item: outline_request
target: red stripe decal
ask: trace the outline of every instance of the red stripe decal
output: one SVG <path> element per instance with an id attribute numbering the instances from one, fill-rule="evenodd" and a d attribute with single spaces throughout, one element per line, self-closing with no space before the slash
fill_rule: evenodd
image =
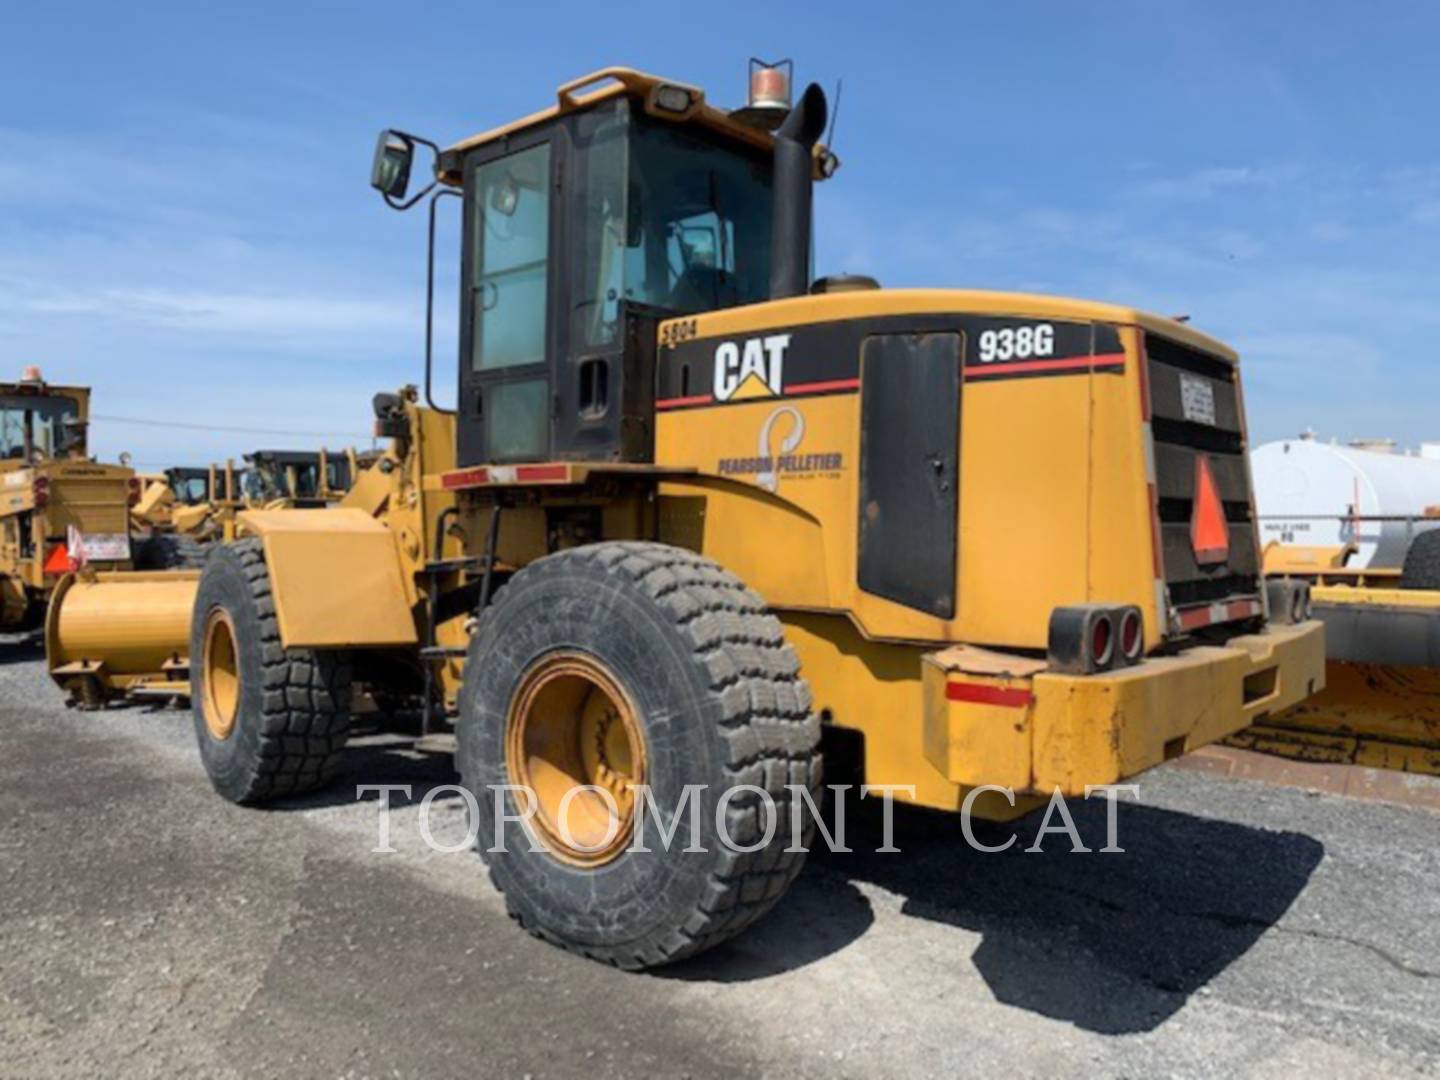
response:
<path id="1" fill-rule="evenodd" d="M 956 682 L 947 682 L 946 695 L 949 700 L 1011 707 L 1027 707 L 1033 702 L 1033 694 L 1027 689 L 1019 688 L 997 687 L 988 685 Z"/>
<path id="2" fill-rule="evenodd" d="M 1154 574 L 1157 579 L 1163 580 L 1164 574 L 1162 547 L 1158 506 L 1158 493 L 1155 483 L 1149 483 L 1147 487 L 1150 509 L 1150 527 L 1152 543 L 1152 559 Z"/>
<path id="3" fill-rule="evenodd" d="M 1182 628 L 1191 629 L 1209 625 L 1212 621 L 1209 606 L 1182 611 L 1179 616 L 1179 621 Z"/>
<path id="4" fill-rule="evenodd" d="M 548 464 L 544 465 L 521 465 L 516 468 L 516 481 L 523 482 L 563 481 L 569 478 L 569 466 L 562 464 Z"/>
<path id="5" fill-rule="evenodd" d="M 1011 374 L 1092 369 L 1124 368 L 1125 355 L 1121 353 L 1014 362 L 1002 362 L 984 366 L 966 365 L 965 374 L 966 379 L 993 377 Z"/>
<path id="6" fill-rule="evenodd" d="M 1246 600 L 1192 607 L 1179 613 L 1179 622 L 1181 627 L 1188 630 L 1211 625 L 1217 622 L 1239 620 L 1258 616 L 1261 612 L 1259 602 L 1252 600 Z M 1221 613 L 1217 616 L 1216 611 L 1217 607 Z"/>
<path id="7" fill-rule="evenodd" d="M 849 390 L 858 390 L 861 381 L 857 378 L 844 379 L 797 384 L 785 388 L 785 396 L 809 394 L 816 394 Z"/>
<path id="8" fill-rule="evenodd" d="M 712 395 L 697 395 L 693 396 L 666 399 L 658 399 L 655 407 L 659 410 L 706 404 L 710 404 L 714 401 Z"/>
<path id="9" fill-rule="evenodd" d="M 1145 336 L 1143 331 L 1137 331 L 1137 336 L 1139 340 L 1137 369 L 1139 376 L 1142 422 L 1150 422 L 1152 415 L 1152 404 L 1150 390 L 1148 370 L 1148 356 L 1145 345 Z"/>
<path id="10" fill-rule="evenodd" d="M 782 396 L 792 396 L 813 395 L 858 390 L 860 385 L 859 378 L 842 379 L 796 384 L 786 387 Z M 692 396 L 657 400 L 656 405 L 657 410 L 661 410 L 694 406 L 718 404 L 712 395 L 698 395 Z M 743 398 L 726 404 L 741 404 L 758 400 L 768 400 L 768 398 Z"/>
<path id="11" fill-rule="evenodd" d="M 465 487 L 482 485 L 488 483 L 488 468 L 482 467 L 463 471 L 444 474 L 441 479 L 442 487 L 447 490 L 453 490 Z"/>

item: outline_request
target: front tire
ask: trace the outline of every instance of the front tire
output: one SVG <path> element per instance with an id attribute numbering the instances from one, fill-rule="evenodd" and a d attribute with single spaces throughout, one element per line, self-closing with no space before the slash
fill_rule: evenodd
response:
<path id="1" fill-rule="evenodd" d="M 347 653 L 282 647 L 262 541 L 250 539 L 218 548 L 207 561 L 198 586 L 190 640 L 192 712 L 202 762 L 215 790 L 233 803 L 252 804 L 311 791 L 328 783 L 338 763 L 350 729 L 351 671 Z"/>
<path id="2" fill-rule="evenodd" d="M 478 845 L 513 917 L 532 933 L 572 951 L 628 969 L 659 965 L 699 953 L 741 932 L 772 907 L 799 874 L 806 852 L 791 850 L 791 807 L 799 785 L 818 803 L 821 770 L 820 731 L 795 655 L 762 600 L 716 564 L 692 552 L 655 543 L 624 542 L 574 548 L 531 563 L 498 593 L 470 645 L 457 729 L 457 767 L 476 805 Z M 561 814 L 560 796 L 586 782 L 613 792 L 618 838 L 599 835 L 607 818 L 598 794 L 586 793 Z M 702 786 L 668 846 L 661 840 L 655 808 L 673 824 L 688 785 Z M 509 818 L 526 808 L 504 785 L 523 785 L 536 791 L 533 824 L 498 818 L 497 801 Z M 715 818 L 724 791 L 751 785 L 728 802 L 723 817 L 731 845 L 723 844 Z M 637 817 L 630 783 L 647 785 L 654 801 Z M 775 830 L 765 839 L 766 801 L 775 808 Z M 567 844 L 560 820 L 567 822 L 584 844 Z M 699 845 L 691 845 L 691 813 L 698 823 Z M 809 812 L 800 846 L 809 843 Z"/>

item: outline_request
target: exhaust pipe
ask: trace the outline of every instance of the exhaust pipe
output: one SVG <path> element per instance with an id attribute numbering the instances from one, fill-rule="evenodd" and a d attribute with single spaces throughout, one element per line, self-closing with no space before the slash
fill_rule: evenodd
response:
<path id="1" fill-rule="evenodd" d="M 813 185 L 813 150 L 824 131 L 828 112 L 826 96 L 817 84 L 811 83 L 774 135 L 773 215 L 772 219 L 770 291 L 771 300 L 806 295 L 809 291 Z"/>

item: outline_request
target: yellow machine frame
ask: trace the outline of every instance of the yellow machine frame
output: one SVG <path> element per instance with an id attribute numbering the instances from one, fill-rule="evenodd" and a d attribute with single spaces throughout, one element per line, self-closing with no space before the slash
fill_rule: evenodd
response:
<path id="1" fill-rule="evenodd" d="M 1319 625 L 1265 626 L 1262 602 L 1254 596 L 1179 612 L 1168 601 L 1162 567 L 1145 351 L 1147 334 L 1203 353 L 1230 376 L 1236 354 L 1186 325 L 1128 308 L 1061 298 L 978 291 L 869 289 L 782 299 L 659 322 L 656 332 L 658 379 L 678 381 L 689 356 L 712 352 L 758 340 L 838 325 L 977 318 L 1064 322 L 1086 337 L 1086 352 L 1041 365 L 1053 378 L 964 379 L 957 447 L 959 526 L 954 614 L 942 617 L 862 589 L 856 571 L 864 377 L 802 387 L 757 366 L 726 401 L 661 397 L 655 404 L 653 457 L 646 463 L 564 460 L 457 468 L 455 419 L 420 406 L 413 388 L 403 393 L 404 433 L 336 509 L 241 513 L 241 531 L 263 538 L 285 647 L 396 650 L 428 668 L 443 704 L 453 709 L 476 613 L 438 610 L 436 597 L 476 583 L 480 555 L 493 556 L 483 573 L 508 574 L 557 549 L 596 540 L 657 540 L 705 554 L 756 591 L 780 618 L 825 725 L 862 735 L 866 782 L 900 785 L 899 798 L 953 811 L 978 784 L 1007 784 L 1022 795 L 1083 794 L 1087 786 L 1125 778 L 1296 704 L 1325 683 Z M 1046 664 L 1047 625 L 1056 607 L 1091 603 L 1134 606 L 1143 616 L 1142 660 L 1110 671 L 1072 675 Z M 662 81 L 627 69 L 608 69 L 561 87 L 553 108 L 457 145 L 440 155 L 439 181 L 458 186 L 464 153 L 612 97 L 627 94 L 652 115 Z M 693 87 L 690 108 L 669 121 L 699 124 L 764 149 L 772 138 L 708 106 Z M 1206 642 L 1188 636 L 1229 621 L 1251 628 Z M 570 531 L 576 510 L 592 513 L 598 534 Z M 1101 333 L 1114 336 L 1103 357 L 1090 347 Z M 1236 544 L 1254 543 L 1253 529 L 1235 531 Z"/>

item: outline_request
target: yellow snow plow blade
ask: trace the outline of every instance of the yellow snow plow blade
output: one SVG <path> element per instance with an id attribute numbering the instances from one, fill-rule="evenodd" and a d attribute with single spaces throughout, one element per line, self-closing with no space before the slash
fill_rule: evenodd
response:
<path id="1" fill-rule="evenodd" d="M 167 697 L 189 695 L 188 658 L 191 616 L 200 572 L 196 569 L 148 572 L 115 572 L 65 576 L 55 589 L 46 618 L 46 654 L 50 675 L 78 704 L 96 708 L 112 697 L 130 694 Z"/>
<path id="2" fill-rule="evenodd" d="M 1320 584 L 1312 589 L 1313 612 L 1326 626 L 1327 673 L 1325 690 L 1296 706 L 1228 739 L 1233 745 L 1308 761 L 1357 765 L 1440 775 L 1440 591 L 1386 588 L 1340 584 Z"/>

